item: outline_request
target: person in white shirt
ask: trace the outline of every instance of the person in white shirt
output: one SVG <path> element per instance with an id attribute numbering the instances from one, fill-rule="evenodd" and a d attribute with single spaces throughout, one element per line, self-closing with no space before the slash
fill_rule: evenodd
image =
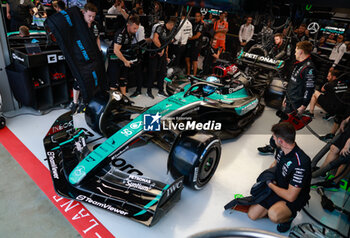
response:
<path id="1" fill-rule="evenodd" d="M 129 15 L 128 14 L 126 10 L 125 9 L 125 5 L 124 0 L 116 0 L 114 5 L 110 8 L 108 9 L 107 13 L 110 14 L 117 15 L 121 15 L 126 19 L 127 19 Z"/>
<path id="2" fill-rule="evenodd" d="M 139 27 L 135 35 L 135 37 L 132 42 L 132 44 L 138 43 L 139 42 L 143 40 L 145 40 L 145 31 L 144 27 L 143 27 L 140 22 Z M 131 14 L 131 15 L 139 17 L 141 12 L 142 15 L 143 11 L 143 8 L 141 7 L 139 7 L 135 9 L 131 12 L 135 12 Z"/>
<path id="3" fill-rule="evenodd" d="M 252 23 L 252 17 L 248 17 L 246 23 L 242 25 L 241 26 L 239 32 L 239 37 L 240 45 L 245 48 L 247 48 L 247 45 L 248 43 L 252 38 L 254 34 L 254 26 L 250 23 Z"/>
<path id="4" fill-rule="evenodd" d="M 340 61 L 346 51 L 346 47 L 347 48 L 344 42 L 344 36 L 342 35 L 338 35 L 337 39 L 337 43 L 336 44 L 333 48 L 331 53 L 329 57 L 329 60 L 333 61 L 333 64 L 331 68 L 330 67 L 331 72 L 337 65 Z"/>
<path id="5" fill-rule="evenodd" d="M 138 43 L 139 42 L 143 40 L 145 40 L 145 32 L 144 27 L 140 24 L 139 23 L 139 27 L 135 35 L 135 37 L 132 42 L 132 44 Z"/>
<path id="6" fill-rule="evenodd" d="M 180 61 L 183 57 L 186 50 L 186 47 L 188 39 L 189 38 L 193 36 L 192 29 L 192 25 L 190 21 L 186 19 L 186 21 L 185 19 L 187 14 L 185 10 L 182 13 L 180 25 L 179 26 L 183 25 L 182 26 L 181 28 L 175 36 L 173 44 L 171 48 L 172 48 L 170 56 L 171 57 L 175 56 L 175 59 L 173 63 L 173 66 L 177 66 L 179 65 L 181 61 Z M 184 19 L 185 21 L 183 24 Z"/>

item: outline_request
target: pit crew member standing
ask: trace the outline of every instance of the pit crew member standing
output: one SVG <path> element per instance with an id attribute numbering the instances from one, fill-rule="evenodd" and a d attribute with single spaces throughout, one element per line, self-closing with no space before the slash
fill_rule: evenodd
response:
<path id="1" fill-rule="evenodd" d="M 99 49 L 100 50 L 101 50 L 99 34 L 100 34 L 99 29 L 99 28 L 96 21 L 95 20 L 96 15 L 98 11 L 97 7 L 93 4 L 91 3 L 87 3 L 82 10 L 84 21 L 85 21 L 87 25 L 89 30 L 93 36 Z M 73 114 L 77 111 L 79 113 L 84 111 L 86 107 L 87 102 L 82 102 L 79 107 L 79 102 L 80 88 L 75 78 L 73 86 L 73 102 L 69 105 L 70 109 Z"/>
<path id="2" fill-rule="evenodd" d="M 284 101 L 283 105 L 285 108 L 284 110 L 287 114 L 297 109 L 299 116 L 303 113 L 308 105 L 314 92 L 315 69 L 310 55 L 312 51 L 313 45 L 308 41 L 297 42 L 295 53 L 296 61 L 294 65 L 294 69 L 288 84 L 287 91 L 287 96 Z"/>
<path id="3" fill-rule="evenodd" d="M 239 32 L 239 39 L 241 47 L 243 47 L 245 51 L 248 47 L 247 45 L 252 38 L 254 34 L 254 26 L 250 23 L 252 23 L 252 17 L 248 17 L 245 24 L 241 25 Z"/>
<path id="4" fill-rule="evenodd" d="M 277 229 L 280 232 L 285 232 L 289 230 L 292 222 L 296 215 L 307 203 L 310 197 L 311 169 L 311 160 L 298 146 L 295 142 L 295 137 L 296 133 L 294 127 L 286 121 L 272 126 L 273 138 L 277 147 L 275 158 L 275 160 L 270 167 L 276 167 L 275 176 L 275 181 L 266 181 L 267 185 L 273 192 L 264 200 L 260 204 L 253 205 L 249 208 L 248 215 L 249 219 L 256 220 L 264 217 L 267 215 L 271 221 L 278 224 Z"/>
<path id="5" fill-rule="evenodd" d="M 111 90 L 117 90 L 118 84 L 121 92 L 124 96 L 126 94 L 126 90 L 127 80 L 129 77 L 129 72 L 132 65 L 133 61 L 137 60 L 137 56 L 133 55 L 132 52 L 128 52 L 127 56 L 125 52 L 131 48 L 131 45 L 140 24 L 139 17 L 135 16 L 131 16 L 128 20 L 126 27 L 120 31 L 116 33 L 114 40 L 114 53 L 118 59 L 115 65 L 117 71 L 115 76 L 110 77 L 110 86 Z"/>
<path id="6" fill-rule="evenodd" d="M 338 35 L 336 44 L 333 48 L 331 53 L 329 57 L 329 61 L 330 59 L 333 63 L 332 67 L 330 68 L 331 72 L 338 64 L 342 58 L 345 52 L 346 52 L 346 48 L 347 48 L 345 43 L 344 42 L 344 36 L 342 35 Z"/>
<path id="7" fill-rule="evenodd" d="M 216 47 L 217 41 L 215 38 L 213 38 L 209 47 L 207 50 L 203 63 L 203 75 L 208 75 L 212 74 L 213 70 L 213 66 L 220 55 L 222 51 L 221 52 L 221 48 L 218 48 Z"/>
<path id="8" fill-rule="evenodd" d="M 175 60 L 173 64 L 175 66 L 179 66 L 179 65 L 186 50 L 186 46 L 189 38 L 193 36 L 192 29 L 192 25 L 190 21 L 186 19 L 186 13 L 185 9 L 182 13 L 181 19 L 180 26 L 183 25 L 177 34 L 176 34 L 174 43 L 173 44 L 173 50 L 172 54 L 175 55 Z M 183 22 L 185 19 L 184 23 Z"/>
<path id="9" fill-rule="evenodd" d="M 193 74 L 195 77 L 197 73 L 198 63 L 198 58 L 202 44 L 202 35 L 204 28 L 204 24 L 202 21 L 202 15 L 200 12 L 196 12 L 195 15 L 195 21 L 192 25 L 193 29 L 193 36 L 188 39 L 188 41 L 186 53 L 186 66 L 187 72 L 186 70 L 187 75 L 190 75 L 191 71 L 191 61 L 193 65 Z"/>
<path id="10" fill-rule="evenodd" d="M 294 64 L 294 68 L 290 79 L 288 85 L 286 92 L 286 96 L 283 102 L 283 109 L 285 113 L 290 113 L 296 110 L 299 115 L 303 114 L 309 103 L 311 99 L 314 92 L 314 88 L 315 72 L 313 63 L 312 63 L 310 54 L 311 54 L 313 46 L 309 41 L 302 41 L 297 43 L 295 51 L 295 56 L 297 61 Z M 276 146 L 273 139 L 271 137 L 270 141 L 270 145 L 266 145 L 265 147 L 259 147 L 258 151 L 263 154 L 269 154 L 273 153 L 276 148 Z"/>
<path id="11" fill-rule="evenodd" d="M 30 12 L 30 10 L 33 10 L 36 14 L 37 10 L 35 6 L 32 1 L 28 0 L 19 1 L 17 0 L 7 0 L 6 3 L 6 10 L 7 18 L 11 21 L 10 24 L 10 31 L 16 31 L 18 30 L 20 26 L 24 25 L 28 27 L 30 26 L 32 19 Z"/>
<path id="12" fill-rule="evenodd" d="M 148 71 L 149 69 L 149 77 L 147 85 L 147 94 L 150 98 L 154 99 L 151 89 L 155 80 L 157 81 L 158 92 L 158 96 L 166 96 L 164 92 L 164 78 L 166 75 L 166 65 L 168 58 L 168 46 L 154 53 L 152 52 L 150 53 L 149 64 Z M 170 20 L 164 25 L 159 24 L 156 28 L 152 38 L 153 46 L 155 49 L 162 48 L 166 44 L 169 39 L 170 32 L 171 32 L 175 24 L 175 19 L 170 17 Z"/>

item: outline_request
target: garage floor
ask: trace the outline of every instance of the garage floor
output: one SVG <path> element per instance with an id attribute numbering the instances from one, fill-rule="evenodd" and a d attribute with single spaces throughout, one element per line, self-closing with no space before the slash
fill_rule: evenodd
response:
<path id="1" fill-rule="evenodd" d="M 47 195 L 43 186 L 40 187 L 45 193 L 41 192 L 28 176 L 25 176 L 20 166 L 14 162 L 12 157 L 0 146 L 2 165 L 0 169 L 0 231 L 3 237 L 47 237 L 48 233 L 52 237 L 79 237 L 78 231 L 83 237 L 118 237 L 122 238 L 145 237 L 187 237 L 195 233 L 210 229 L 242 227 L 254 228 L 276 232 L 276 225 L 266 219 L 255 221 L 249 220 L 246 214 L 238 212 L 224 212 L 223 206 L 233 198 L 235 194 L 248 195 L 251 187 L 254 183 L 257 176 L 273 162 L 273 156 L 262 156 L 258 154 L 256 148 L 267 143 L 269 139 L 271 126 L 278 121 L 274 110 L 266 107 L 263 115 L 238 138 L 223 142 L 221 160 L 216 173 L 210 183 L 201 191 L 194 191 L 184 188 L 181 199 L 155 226 L 149 228 L 125 218 L 87 204 L 83 204 L 84 212 L 69 218 L 70 207 L 65 206 L 58 197 Z M 62 109 L 52 111 L 44 116 L 22 115 L 7 120 L 7 128 L 34 154 L 33 161 L 38 162 L 43 169 L 43 173 L 47 173 L 47 163 L 42 140 L 52 124 L 57 117 L 68 110 Z M 166 172 L 167 153 L 153 144 L 148 145 L 128 151 L 120 156 L 147 176 L 170 184 L 173 180 Z M 313 190 L 309 208 L 310 212 L 325 223 L 347 235 L 349 224 L 345 217 L 336 212 L 330 213 L 324 212 L 320 205 L 320 198 Z M 325 143 L 319 140 L 305 129 L 297 132 L 297 144 L 312 158 Z M 323 121 L 321 112 L 317 111 L 316 118 L 310 125 L 317 133 L 324 135 L 330 131 L 333 122 Z M 346 206 L 350 209 L 350 202 L 346 200 L 346 192 L 342 190 L 338 192 L 327 192 L 332 199 L 342 205 L 347 202 Z M 162 99 L 157 97 L 153 102 L 146 96 L 142 95 L 134 100 L 137 105 L 146 106 Z M 301 212 L 294 221 L 293 225 L 311 221 L 305 213 Z M 83 114 L 73 116 L 77 127 L 86 127 Z M 82 224 L 75 225 L 83 220 L 84 215 L 90 218 L 84 222 L 98 221 L 98 226 L 88 226 L 84 228 Z M 6 113 L 7 116 L 23 113 L 34 112 L 27 109 L 22 109 L 18 111 Z M 103 234 L 93 230 L 99 226 L 111 232 Z M 51 177 L 47 177 L 46 185 L 52 189 Z M 0 130 L 0 142 L 7 140 Z M 75 203 L 71 203 L 72 211 L 76 208 Z M 19 162 L 24 169 L 30 174 L 29 170 Z M 69 222 L 61 215 L 60 211 L 65 215 Z M 39 186 L 40 181 L 34 179 Z M 75 230 L 69 223 L 73 224 Z M 9 145 L 8 141 L 4 144 Z"/>

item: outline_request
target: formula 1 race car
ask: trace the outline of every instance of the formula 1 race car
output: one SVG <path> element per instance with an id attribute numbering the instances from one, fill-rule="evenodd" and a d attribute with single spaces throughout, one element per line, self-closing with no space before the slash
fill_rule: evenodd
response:
<path id="1" fill-rule="evenodd" d="M 287 85 L 287 81 L 284 80 L 285 61 L 283 60 L 277 60 L 269 57 L 256 54 L 252 53 L 245 52 L 242 50 L 239 54 L 237 58 L 237 62 L 240 68 L 248 75 L 253 78 L 252 82 L 250 87 L 254 93 L 259 95 L 265 99 L 265 104 L 270 107 L 277 109 L 281 107 Z"/>
<path id="2" fill-rule="evenodd" d="M 148 226 L 155 224 L 179 199 L 184 184 L 196 190 L 202 189 L 210 180 L 214 174 L 219 162 L 221 153 L 221 144 L 220 139 L 233 138 L 240 133 L 261 114 L 264 108 L 257 97 L 253 95 L 241 85 L 231 89 L 231 93 L 223 95 L 219 92 L 224 86 L 223 84 L 197 80 L 186 86 L 183 91 L 169 97 L 149 108 L 143 108 L 131 105 L 129 100 L 116 91 L 97 97 L 90 102 L 85 113 L 86 122 L 92 129 L 106 136 L 107 140 L 92 151 L 86 146 L 86 140 L 89 135 L 84 129 L 75 129 L 70 111 L 57 119 L 44 139 L 44 144 L 55 189 L 60 196 L 86 202 L 132 219 Z M 168 169 L 175 180 L 171 185 L 145 177 L 132 170 L 126 173 L 114 166 L 113 161 L 128 149 L 142 145 L 148 142 L 153 142 L 169 152 L 167 165 Z"/>
<path id="3" fill-rule="evenodd" d="M 243 84 L 244 87 L 249 87 L 252 81 L 252 78 L 241 71 L 239 69 L 236 64 L 230 62 L 222 59 L 218 59 L 216 65 L 213 69 L 213 73 L 212 75 L 218 78 L 221 84 L 228 88 L 232 86 L 236 88 L 237 84 Z M 165 78 L 166 86 L 166 90 L 169 96 L 173 94 L 184 90 L 184 87 L 190 83 L 191 83 L 192 79 L 191 77 L 187 77 L 182 71 L 175 68 L 170 68 L 167 73 L 167 77 Z M 225 90 L 221 90 L 221 93 L 225 94 Z"/>

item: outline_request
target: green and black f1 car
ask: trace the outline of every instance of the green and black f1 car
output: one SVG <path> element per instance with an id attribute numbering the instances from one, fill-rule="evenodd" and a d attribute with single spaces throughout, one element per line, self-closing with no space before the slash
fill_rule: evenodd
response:
<path id="1" fill-rule="evenodd" d="M 64 114 L 57 119 L 44 139 L 44 144 L 55 189 L 59 195 L 91 204 L 130 218 L 148 226 L 152 225 L 178 201 L 184 184 L 196 190 L 203 188 L 213 176 L 220 160 L 221 150 L 221 139 L 233 138 L 240 133 L 262 113 L 264 107 L 260 103 L 259 99 L 241 84 L 232 85 L 228 93 L 222 94 L 224 84 L 208 82 L 197 79 L 185 87 L 184 90 L 169 97 L 149 108 L 143 108 L 134 106 L 123 96 L 118 92 L 112 92 L 107 96 L 99 96 L 92 100 L 86 109 L 85 118 L 88 125 L 94 130 L 109 138 L 91 152 L 86 145 L 86 139 L 89 135 L 86 130 L 74 128 L 72 117 L 69 113 Z M 118 169 L 113 165 L 113 161 L 130 148 L 152 141 L 169 152 L 167 167 L 175 180 L 171 185 L 142 176 L 135 170 L 130 170 L 128 174 Z"/>

